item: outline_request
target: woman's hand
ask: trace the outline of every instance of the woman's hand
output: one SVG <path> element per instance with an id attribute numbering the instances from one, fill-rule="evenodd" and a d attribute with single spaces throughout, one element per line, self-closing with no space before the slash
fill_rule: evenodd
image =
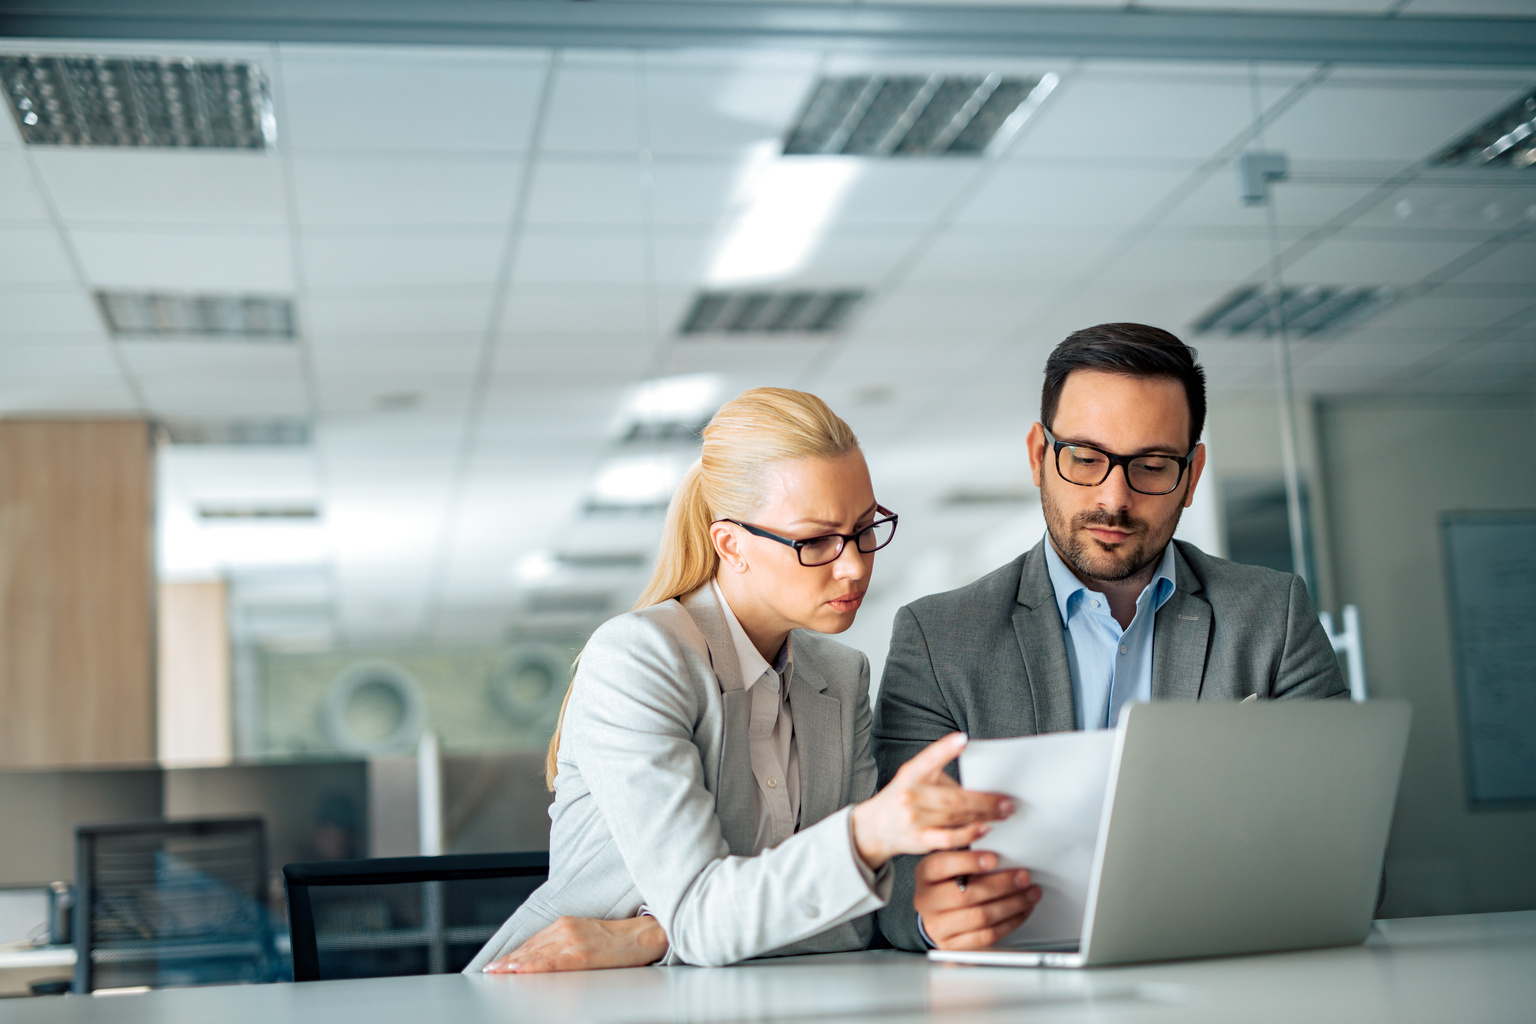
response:
<path id="1" fill-rule="evenodd" d="M 563 916 L 528 939 L 514 951 L 489 963 L 482 971 L 489 974 L 538 973 L 642 966 L 654 963 L 668 953 L 668 939 L 663 929 L 653 917 L 641 915 L 630 919 L 608 920 Z"/>
<path id="2" fill-rule="evenodd" d="M 942 769 L 965 749 L 967 735 L 955 732 L 931 744 L 900 768 L 892 780 L 875 796 L 855 806 L 853 813 L 854 842 L 859 855 L 872 870 L 877 870 L 897 854 L 918 854 L 965 847 L 987 833 L 990 821 L 1005 819 L 1013 812 L 1013 802 L 1005 796 L 965 790 Z"/>

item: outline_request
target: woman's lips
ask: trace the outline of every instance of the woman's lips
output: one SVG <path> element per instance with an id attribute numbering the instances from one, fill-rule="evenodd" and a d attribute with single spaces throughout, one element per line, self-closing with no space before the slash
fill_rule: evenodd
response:
<path id="1" fill-rule="evenodd" d="M 827 602 L 834 610 L 844 612 L 856 610 L 860 605 L 864 597 L 864 592 L 850 595 Z"/>

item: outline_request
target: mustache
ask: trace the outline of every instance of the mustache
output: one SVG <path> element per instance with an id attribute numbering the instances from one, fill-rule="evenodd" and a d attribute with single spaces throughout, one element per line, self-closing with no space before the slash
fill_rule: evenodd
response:
<path id="1" fill-rule="evenodd" d="M 1145 532 L 1145 524 L 1134 518 L 1124 509 L 1114 513 L 1101 509 L 1090 509 L 1078 513 L 1073 517 L 1075 526 L 1096 526 L 1136 532 Z"/>

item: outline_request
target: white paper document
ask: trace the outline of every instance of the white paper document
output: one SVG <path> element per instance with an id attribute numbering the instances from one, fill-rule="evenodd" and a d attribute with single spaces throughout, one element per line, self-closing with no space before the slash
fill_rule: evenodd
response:
<path id="1" fill-rule="evenodd" d="M 971 741 L 960 756 L 960 779 L 967 789 L 1005 794 L 1015 799 L 1016 811 L 972 847 L 997 853 L 1002 868 L 1028 868 L 1043 894 L 1029 920 L 999 945 L 1013 947 L 1064 943 L 1080 939 L 1089 882 L 1116 735 L 1115 729 L 1089 732 L 1069 732 L 1021 738 Z"/>

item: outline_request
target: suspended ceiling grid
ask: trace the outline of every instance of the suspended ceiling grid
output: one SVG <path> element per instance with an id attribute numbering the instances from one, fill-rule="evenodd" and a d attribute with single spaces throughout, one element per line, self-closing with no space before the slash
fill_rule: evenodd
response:
<path id="1" fill-rule="evenodd" d="M 0 400 L 6 415 L 139 413 L 162 418 L 297 416 L 315 421 L 313 449 L 172 449 L 161 483 L 167 520 L 206 545 L 177 543 L 179 574 L 241 567 L 291 577 L 328 610 L 323 633 L 343 642 L 474 638 L 506 628 L 520 587 L 511 569 L 529 553 L 579 543 L 647 543 L 654 521 L 594 524 L 577 514 L 626 388 L 646 376 L 721 372 L 728 392 L 765 382 L 809 387 L 847 414 L 909 508 L 903 529 L 911 553 L 959 528 L 932 504 L 952 488 L 1016 483 L 1023 470 L 1012 440 L 1031 421 L 1043 355 L 1068 329 L 1108 319 L 1141 319 L 1180 330 L 1233 285 L 1262 278 L 1270 250 L 1262 212 L 1238 205 L 1230 157 L 1251 144 L 1255 117 L 1248 67 L 1056 61 L 943 61 L 946 71 L 1058 72 L 1063 82 L 1000 160 L 875 161 L 864 167 L 807 263 L 782 283 L 869 286 L 875 295 L 842 340 L 678 341 L 672 334 L 730 220 L 732 192 L 753 147 L 779 137 L 817 73 L 929 69 L 934 61 L 873 61 L 808 54 L 554 53 L 290 46 L 196 48 L 265 62 L 278 99 L 279 149 L 267 154 L 22 149 L 8 118 L 0 120 Z M 1427 156 L 1530 86 L 1536 72 L 1359 70 L 1263 66 L 1258 74 L 1265 146 L 1291 155 L 1294 179 L 1275 190 L 1285 278 L 1304 283 L 1360 282 L 1435 287 L 1341 337 L 1297 344 L 1297 384 L 1305 391 L 1531 389 L 1535 194 L 1529 175 L 1418 169 Z M 88 295 L 99 287 L 276 292 L 297 297 L 298 345 L 108 340 Z M 1196 338 L 1219 393 L 1269 392 L 1273 355 L 1261 340 Z M 316 525 L 198 527 L 192 508 L 217 501 L 315 501 L 325 512 Z M 900 572 L 903 555 L 893 548 L 881 572 Z"/>

